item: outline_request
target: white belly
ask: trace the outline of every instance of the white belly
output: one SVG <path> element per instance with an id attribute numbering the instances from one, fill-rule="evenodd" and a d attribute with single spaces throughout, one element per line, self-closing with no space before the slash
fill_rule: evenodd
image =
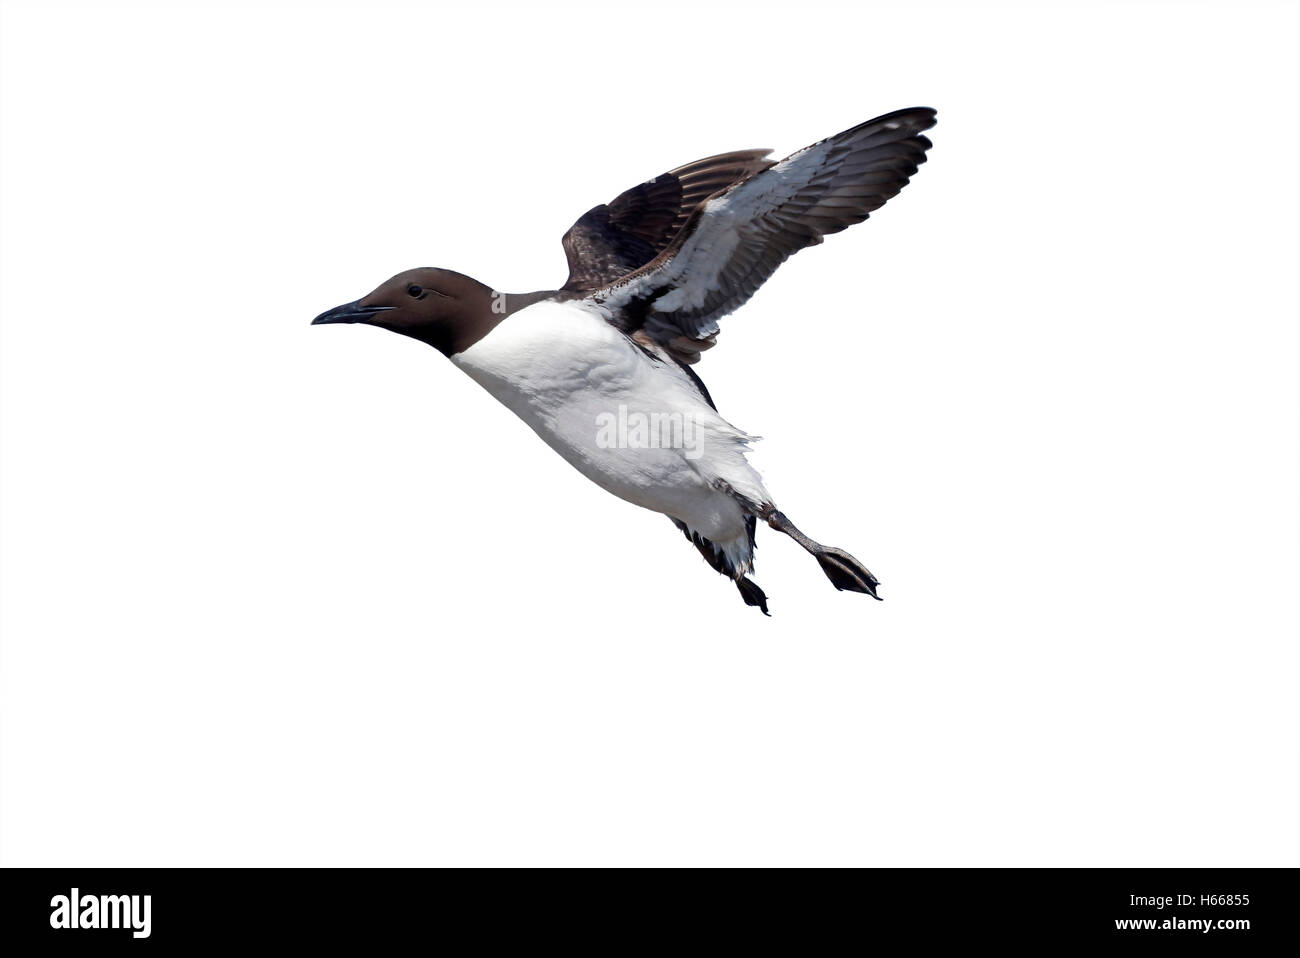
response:
<path id="1" fill-rule="evenodd" d="M 771 502 L 758 474 L 745 460 L 745 444 L 750 438 L 729 424 L 701 399 L 687 375 L 671 361 L 656 362 L 605 321 L 596 307 L 579 303 L 541 302 L 513 314 L 472 347 L 453 356 L 451 360 L 521 418 L 575 468 L 609 492 L 635 504 L 679 519 L 720 546 L 744 535 L 744 510 L 722 484 L 758 504 Z"/>

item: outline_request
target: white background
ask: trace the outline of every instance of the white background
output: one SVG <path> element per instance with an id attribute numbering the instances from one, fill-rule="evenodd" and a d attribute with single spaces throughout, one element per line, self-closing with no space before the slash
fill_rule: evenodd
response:
<path id="1" fill-rule="evenodd" d="M 3 673 L 0 855 L 6 864 L 445 864 L 1295 865 L 1300 861 L 1297 446 L 1297 6 L 1291 3 L 1125 3 L 583 8 L 222 3 L 204 4 L 3 3 Z M 567 273 L 558 237 L 587 208 L 667 168 L 716 151 L 768 145 L 782 155 L 872 116 L 912 104 L 940 109 L 930 164 L 871 221 L 795 258 L 735 317 L 699 369 L 728 418 L 765 438 L 754 456 L 782 508 L 812 536 L 852 550 L 882 578 L 884 603 L 835 590 L 794 543 L 762 530 L 756 579 L 771 595 L 773 619 L 747 608 L 662 517 L 626 505 L 589 484 L 433 350 L 370 327 L 309 327 L 310 318 L 412 265 L 443 265 L 511 291 L 556 287 Z"/>

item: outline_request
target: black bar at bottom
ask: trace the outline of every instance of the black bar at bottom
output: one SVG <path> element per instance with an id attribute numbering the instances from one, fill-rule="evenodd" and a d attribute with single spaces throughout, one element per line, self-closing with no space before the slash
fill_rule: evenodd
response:
<path id="1" fill-rule="evenodd" d="M 1296 870 L 1287 869 L 673 869 L 11 869 L 1 871 L 0 944 L 152 947 L 241 945 L 271 943 L 366 947 L 415 943 L 469 947 L 584 945 L 615 953 L 631 947 L 683 948 L 759 946 L 804 951 L 894 944 L 1053 945 L 1206 947 L 1239 953 L 1300 943 Z"/>

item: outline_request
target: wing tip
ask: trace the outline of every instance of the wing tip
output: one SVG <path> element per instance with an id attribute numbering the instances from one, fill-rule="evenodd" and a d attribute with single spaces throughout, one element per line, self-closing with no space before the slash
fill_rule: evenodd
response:
<path id="1" fill-rule="evenodd" d="M 908 121 L 906 125 L 908 133 L 916 134 L 934 127 L 937 123 L 937 110 L 931 107 L 920 106 L 905 108 L 881 115 L 864 122 L 846 132 L 851 133 L 868 128 L 889 123 L 893 121 Z"/>

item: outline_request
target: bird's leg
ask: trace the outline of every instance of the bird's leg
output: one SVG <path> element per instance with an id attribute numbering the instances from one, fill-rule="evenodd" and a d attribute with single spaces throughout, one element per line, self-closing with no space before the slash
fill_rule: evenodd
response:
<path id="1" fill-rule="evenodd" d="M 759 607 L 764 615 L 770 616 L 767 606 L 767 597 L 761 588 L 752 580 L 743 575 L 734 578 L 737 587 L 746 605 Z"/>
<path id="2" fill-rule="evenodd" d="M 867 594 L 879 600 L 876 590 L 879 582 L 861 562 L 843 550 L 822 545 L 803 534 L 785 515 L 771 506 L 767 506 L 759 515 L 770 527 L 789 536 L 816 558 L 824 573 L 838 590 L 847 590 Z"/>
<path id="3" fill-rule="evenodd" d="M 759 607 L 764 615 L 770 616 L 764 591 L 741 571 L 736 570 L 720 551 L 708 540 L 693 532 L 680 520 L 673 518 L 674 524 L 698 550 L 708 564 L 716 571 L 732 579 L 735 583 L 746 605 Z"/>

